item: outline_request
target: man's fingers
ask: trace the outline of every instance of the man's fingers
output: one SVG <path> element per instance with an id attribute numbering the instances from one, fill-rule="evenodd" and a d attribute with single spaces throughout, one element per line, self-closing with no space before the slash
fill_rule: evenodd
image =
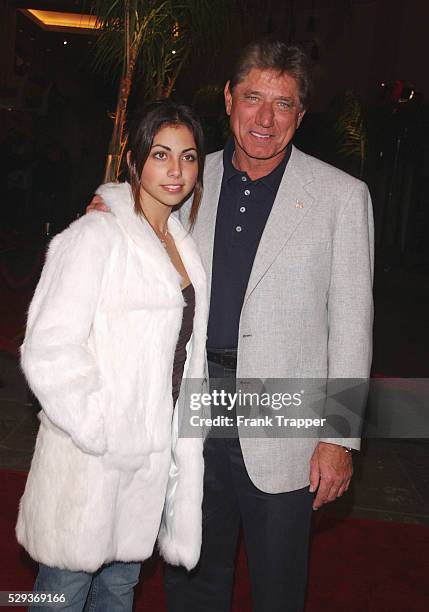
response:
<path id="1" fill-rule="evenodd" d="M 336 500 L 339 495 L 339 492 L 343 485 L 342 481 L 338 482 L 338 481 L 332 484 L 327 495 L 325 504 Z"/>
<path id="2" fill-rule="evenodd" d="M 318 489 L 320 482 L 321 475 L 320 468 L 318 460 L 318 452 L 316 447 L 310 463 L 310 472 L 309 476 L 310 482 L 309 492 L 314 493 Z"/>
<path id="3" fill-rule="evenodd" d="M 310 483 L 309 492 L 312 493 L 316 491 L 319 485 L 320 477 L 320 473 L 318 467 L 312 467 L 310 471 Z"/>
<path id="4" fill-rule="evenodd" d="M 313 510 L 317 510 L 327 501 L 327 497 L 330 489 L 330 484 L 322 479 L 321 479 L 317 493 L 315 498 L 313 502 Z"/>
<path id="5" fill-rule="evenodd" d="M 310 472 L 309 476 L 310 482 L 309 492 L 314 493 L 317 489 L 319 485 L 321 473 L 320 475 L 320 468 L 318 458 L 318 447 L 316 447 L 311 458 L 310 463 Z"/>
<path id="6" fill-rule="evenodd" d="M 337 497 L 341 497 L 348 489 L 351 481 L 351 479 L 348 479 L 340 488 L 338 491 L 337 496 Z"/>
<path id="7" fill-rule="evenodd" d="M 344 493 L 348 489 L 350 482 L 350 478 L 343 480 L 338 480 L 330 479 L 324 480 L 322 477 L 319 489 L 313 504 L 313 509 L 316 510 L 325 504 L 334 501 Z"/>
<path id="8" fill-rule="evenodd" d="M 86 209 L 86 213 L 88 213 L 93 211 L 110 212 L 110 208 L 105 204 L 103 199 L 99 196 L 95 195 Z"/>

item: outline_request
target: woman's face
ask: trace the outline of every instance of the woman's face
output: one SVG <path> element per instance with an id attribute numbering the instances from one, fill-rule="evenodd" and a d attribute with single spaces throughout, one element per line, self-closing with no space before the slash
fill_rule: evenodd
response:
<path id="1" fill-rule="evenodd" d="M 147 198 L 166 206 L 173 207 L 182 202 L 194 188 L 197 179 L 198 169 L 198 162 L 196 144 L 192 132 L 186 125 L 174 125 L 162 128 L 157 132 L 149 155 L 144 165 L 141 177 L 141 193 L 142 203 L 148 202 Z"/>

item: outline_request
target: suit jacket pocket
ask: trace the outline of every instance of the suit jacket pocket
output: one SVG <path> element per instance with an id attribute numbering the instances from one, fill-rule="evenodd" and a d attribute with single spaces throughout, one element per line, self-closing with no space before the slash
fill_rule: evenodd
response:
<path id="1" fill-rule="evenodd" d="M 304 242 L 288 243 L 285 248 L 285 253 L 288 257 L 314 257 L 321 256 L 325 255 L 329 253 L 331 249 L 331 241 L 321 241 L 319 242 Z"/>

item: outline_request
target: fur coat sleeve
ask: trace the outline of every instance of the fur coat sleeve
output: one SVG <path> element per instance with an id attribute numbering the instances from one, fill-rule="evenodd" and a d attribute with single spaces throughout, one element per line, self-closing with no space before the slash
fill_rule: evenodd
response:
<path id="1" fill-rule="evenodd" d="M 100 218 L 101 213 L 93 213 L 81 219 L 60 235 L 52 240 L 48 252 L 45 266 L 29 311 L 26 336 L 21 349 L 21 364 L 30 386 L 50 420 L 61 429 L 70 435 L 75 444 L 85 452 L 102 455 L 107 448 L 101 406 L 103 391 L 96 363 L 88 345 L 88 338 L 98 299 L 105 269 L 111 252 L 109 236 L 116 230 L 107 215 Z M 100 224 L 107 227 L 100 233 Z M 79 294 L 79 300 L 73 299 L 74 294 Z M 85 270 L 79 269 L 84 264 Z"/>

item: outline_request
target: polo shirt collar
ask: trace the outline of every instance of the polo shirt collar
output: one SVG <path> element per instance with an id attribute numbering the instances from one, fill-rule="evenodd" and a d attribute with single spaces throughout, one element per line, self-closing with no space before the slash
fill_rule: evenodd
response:
<path id="1" fill-rule="evenodd" d="M 279 164 L 267 175 L 252 183 L 260 183 L 275 192 L 277 191 L 282 177 L 290 157 L 292 149 L 292 143 L 288 143 L 285 156 Z M 225 144 L 223 155 L 224 173 L 224 179 L 228 181 L 237 176 L 246 176 L 250 182 L 252 182 L 246 173 L 235 168 L 232 162 L 232 158 L 235 150 L 235 146 L 233 137 L 230 137 Z"/>

